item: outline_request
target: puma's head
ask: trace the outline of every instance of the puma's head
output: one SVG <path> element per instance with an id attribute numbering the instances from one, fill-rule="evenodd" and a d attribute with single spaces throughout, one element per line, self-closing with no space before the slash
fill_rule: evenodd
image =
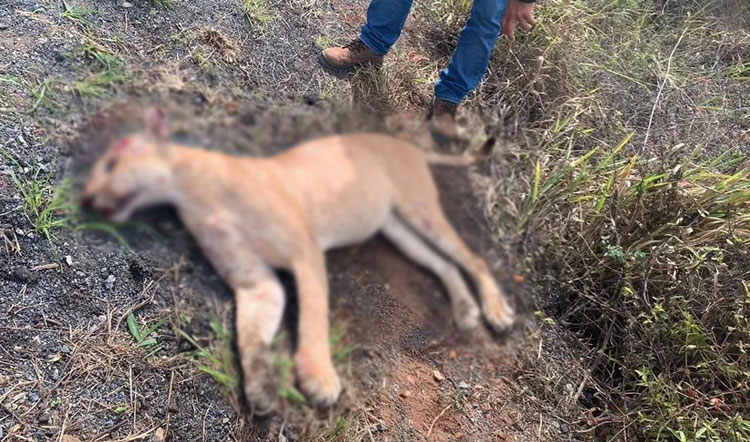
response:
<path id="1" fill-rule="evenodd" d="M 173 186 L 173 173 L 168 160 L 169 146 L 164 113 L 160 109 L 152 108 L 145 113 L 145 130 L 116 140 L 95 164 L 86 184 L 82 202 L 83 206 L 101 212 L 113 221 L 122 222 L 128 219 L 135 210 L 142 207 L 170 202 Z"/>

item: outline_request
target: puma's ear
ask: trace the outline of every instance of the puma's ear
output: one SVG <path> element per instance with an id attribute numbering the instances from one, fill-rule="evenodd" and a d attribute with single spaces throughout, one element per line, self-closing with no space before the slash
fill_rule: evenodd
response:
<path id="1" fill-rule="evenodd" d="M 149 135 L 160 142 L 166 141 L 168 133 L 167 134 L 166 117 L 163 111 L 155 106 L 147 110 L 144 117 L 145 132 Z"/>

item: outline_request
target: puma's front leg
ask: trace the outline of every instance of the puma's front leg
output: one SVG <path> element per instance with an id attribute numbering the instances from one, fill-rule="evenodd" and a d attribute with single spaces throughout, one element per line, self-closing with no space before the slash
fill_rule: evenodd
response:
<path id="1" fill-rule="evenodd" d="M 293 270 L 296 279 L 299 302 L 299 343 L 295 359 L 298 378 L 302 390 L 316 403 L 323 405 L 332 405 L 338 398 L 341 391 L 341 385 L 332 363 L 329 339 L 328 300 L 328 284 L 323 252 L 315 246 L 310 246 L 306 256 L 293 264 Z"/>
<path id="2" fill-rule="evenodd" d="M 277 392 L 277 387 L 271 362 L 271 352 L 270 345 L 280 324 L 284 307 L 284 293 L 282 287 L 273 275 L 269 275 L 246 288 L 235 289 L 237 341 L 244 379 L 244 390 L 246 398 L 252 409 L 253 413 L 260 415 L 266 414 L 274 408 Z"/>

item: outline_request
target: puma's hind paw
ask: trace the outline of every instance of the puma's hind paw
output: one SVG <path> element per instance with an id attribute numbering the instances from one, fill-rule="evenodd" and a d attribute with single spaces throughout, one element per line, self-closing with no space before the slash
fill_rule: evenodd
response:
<path id="1" fill-rule="evenodd" d="M 316 405 L 327 406 L 333 405 L 338 399 L 342 390 L 341 383 L 330 360 L 326 358 L 316 359 L 301 354 L 297 356 L 296 361 L 299 383 L 302 390 Z"/>

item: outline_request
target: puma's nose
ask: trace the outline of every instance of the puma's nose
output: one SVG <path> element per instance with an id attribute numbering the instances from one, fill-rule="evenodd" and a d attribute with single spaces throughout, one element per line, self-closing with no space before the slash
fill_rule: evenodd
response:
<path id="1" fill-rule="evenodd" d="M 81 200 L 81 204 L 82 208 L 87 209 L 92 209 L 93 205 L 93 196 L 89 195 L 85 195 Z"/>

